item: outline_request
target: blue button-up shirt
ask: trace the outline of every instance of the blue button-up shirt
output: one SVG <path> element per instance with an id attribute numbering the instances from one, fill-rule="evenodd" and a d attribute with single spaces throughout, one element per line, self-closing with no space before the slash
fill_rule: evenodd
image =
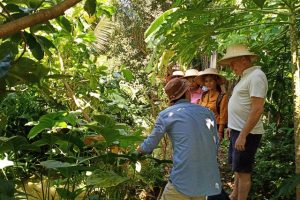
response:
<path id="1" fill-rule="evenodd" d="M 217 161 L 216 141 L 217 137 L 217 131 L 215 119 L 213 113 L 206 108 L 199 105 L 190 103 L 186 100 L 179 100 L 176 104 L 160 112 L 152 132 L 144 142 L 140 146 L 143 153 L 151 153 L 158 144 L 165 133 L 167 133 L 172 141 L 173 151 L 173 166 L 170 178 L 177 191 L 191 197 L 215 195 L 221 193 L 221 187 L 220 176 Z"/>

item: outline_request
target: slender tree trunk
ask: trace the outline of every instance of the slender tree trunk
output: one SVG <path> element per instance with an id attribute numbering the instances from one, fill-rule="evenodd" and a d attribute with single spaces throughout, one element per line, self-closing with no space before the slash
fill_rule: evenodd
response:
<path id="1" fill-rule="evenodd" d="M 294 124 L 295 146 L 295 154 L 296 170 L 296 174 L 300 174 L 300 74 L 299 65 L 298 44 L 298 36 L 296 20 L 296 14 L 294 8 L 293 10 L 293 5 L 290 6 L 292 6 L 291 10 L 290 23 L 290 37 L 292 61 L 292 68 L 294 87 Z M 298 185 L 296 191 L 296 200 L 300 200 L 300 185 Z"/>

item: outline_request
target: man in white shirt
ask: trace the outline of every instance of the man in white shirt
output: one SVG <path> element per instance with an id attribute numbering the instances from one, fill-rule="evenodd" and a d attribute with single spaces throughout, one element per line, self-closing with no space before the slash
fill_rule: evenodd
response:
<path id="1" fill-rule="evenodd" d="M 249 52 L 246 46 L 239 44 L 228 46 L 226 54 L 218 63 L 225 65 L 229 65 L 236 75 L 240 76 L 241 78 L 237 85 L 235 86 L 228 105 L 228 129 L 227 131 L 230 137 L 229 159 L 232 163 L 232 168 L 235 173 L 235 182 L 233 190 L 230 196 L 231 200 L 246 200 L 251 187 L 251 175 L 253 167 L 255 154 L 260 142 L 264 130 L 261 116 L 264 110 L 264 104 L 267 93 L 268 84 L 266 76 L 259 66 L 253 66 L 252 63 L 257 59 L 257 55 L 251 52 Z"/>

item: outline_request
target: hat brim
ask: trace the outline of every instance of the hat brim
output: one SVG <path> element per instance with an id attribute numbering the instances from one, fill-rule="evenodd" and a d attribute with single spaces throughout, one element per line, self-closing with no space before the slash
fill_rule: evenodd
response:
<path id="1" fill-rule="evenodd" d="M 249 53 L 245 54 L 241 54 L 232 56 L 225 56 L 217 62 L 219 63 L 217 64 L 226 65 L 230 65 L 230 63 L 233 59 L 244 56 L 250 56 L 251 61 L 253 62 L 257 60 L 258 58 L 258 56 L 256 54 L 252 53 L 249 54 Z"/>
<path id="2" fill-rule="evenodd" d="M 171 75 L 172 79 L 173 78 L 179 77 L 177 78 L 183 78 L 185 76 L 183 75 Z"/>
<path id="3" fill-rule="evenodd" d="M 218 77 L 217 83 L 218 85 L 222 85 L 222 84 L 226 83 L 226 78 L 223 76 L 219 74 L 213 73 L 205 73 L 204 71 L 204 73 L 196 77 L 195 80 L 199 85 L 204 85 L 204 80 L 205 76 L 210 75 L 214 75 Z"/>
<path id="4" fill-rule="evenodd" d="M 193 77 L 197 77 L 197 75 L 185 75 L 187 76 L 183 76 L 183 78 Z"/>

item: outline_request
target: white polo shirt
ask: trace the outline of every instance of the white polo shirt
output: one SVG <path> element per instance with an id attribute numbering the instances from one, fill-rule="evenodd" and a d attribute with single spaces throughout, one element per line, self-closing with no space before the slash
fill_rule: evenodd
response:
<path id="1" fill-rule="evenodd" d="M 255 97 L 266 98 L 268 86 L 267 80 L 266 76 L 259 66 L 254 66 L 245 70 L 240 80 L 233 90 L 232 95 L 229 100 L 228 107 L 228 127 L 235 130 L 240 131 L 242 130 L 248 118 L 250 112 L 251 106 L 251 97 Z M 261 117 L 258 122 L 255 126 L 249 133 L 256 134 L 264 134 L 262 119 Z"/>

